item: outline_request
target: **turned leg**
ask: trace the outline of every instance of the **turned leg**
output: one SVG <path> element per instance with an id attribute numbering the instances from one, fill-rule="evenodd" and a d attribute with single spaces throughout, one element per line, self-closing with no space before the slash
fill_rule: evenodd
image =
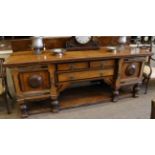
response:
<path id="1" fill-rule="evenodd" d="M 24 118 L 28 117 L 29 116 L 28 112 L 28 108 L 24 101 L 21 102 L 21 101 L 17 103 L 20 105 L 21 117 Z"/>
<path id="2" fill-rule="evenodd" d="M 135 84 L 133 87 L 133 97 L 139 97 L 140 84 Z"/>
<path id="3" fill-rule="evenodd" d="M 52 112 L 56 113 L 59 112 L 60 108 L 60 104 L 58 100 L 52 100 L 51 103 Z"/>
<path id="4" fill-rule="evenodd" d="M 113 92 L 113 96 L 112 100 L 113 102 L 117 102 L 119 98 L 119 90 L 114 90 Z"/>

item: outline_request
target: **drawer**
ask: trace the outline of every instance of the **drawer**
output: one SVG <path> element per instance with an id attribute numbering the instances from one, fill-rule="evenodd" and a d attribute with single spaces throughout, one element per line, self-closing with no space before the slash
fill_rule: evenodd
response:
<path id="1" fill-rule="evenodd" d="M 57 67 L 58 71 L 63 71 L 74 70 L 83 69 L 87 69 L 89 66 L 88 62 L 80 62 L 78 63 L 70 63 L 58 64 Z"/>
<path id="2" fill-rule="evenodd" d="M 108 70 L 103 70 L 87 71 L 78 72 L 68 73 L 62 73 L 58 75 L 58 78 L 59 82 L 72 81 L 78 80 L 82 80 L 96 78 L 107 76 L 110 76 L 114 74 L 114 69 L 106 69 Z"/>
<path id="3" fill-rule="evenodd" d="M 19 80 L 21 91 L 25 92 L 30 91 L 38 91 L 48 89 L 50 88 L 50 83 L 49 72 L 46 70 L 42 70 L 44 71 L 32 71 L 20 72 L 19 75 Z"/>
<path id="4" fill-rule="evenodd" d="M 109 68 L 113 68 L 115 63 L 115 61 L 113 60 L 105 60 L 101 61 L 94 61 L 90 62 L 90 67 L 93 68 L 106 68 L 104 69 Z"/>

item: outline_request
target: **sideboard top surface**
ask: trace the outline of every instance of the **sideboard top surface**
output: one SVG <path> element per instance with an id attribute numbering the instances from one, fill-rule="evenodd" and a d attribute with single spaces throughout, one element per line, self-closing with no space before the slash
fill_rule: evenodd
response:
<path id="1" fill-rule="evenodd" d="M 13 53 L 7 58 L 4 64 L 5 67 L 10 67 L 21 66 L 37 64 L 57 63 L 71 62 L 78 61 L 95 60 L 104 59 L 108 59 L 126 57 L 144 56 L 148 56 L 153 54 L 145 49 L 141 49 L 139 52 L 135 52 L 128 47 L 129 48 L 125 48 L 125 50 L 118 52 L 120 51 L 114 52 L 110 51 L 105 48 L 101 48 L 98 50 L 77 51 L 66 51 L 64 55 L 63 56 L 53 55 L 49 50 L 45 51 L 40 55 L 36 55 L 32 52 L 34 51 L 28 51 Z"/>

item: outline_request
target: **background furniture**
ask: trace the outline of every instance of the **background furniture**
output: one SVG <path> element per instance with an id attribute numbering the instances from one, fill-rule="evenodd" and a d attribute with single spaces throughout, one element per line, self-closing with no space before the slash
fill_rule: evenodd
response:
<path id="1" fill-rule="evenodd" d="M 8 114 L 12 113 L 11 112 L 10 106 L 8 100 L 8 96 L 11 100 L 12 98 L 12 97 L 10 93 L 9 92 L 7 83 L 6 74 L 6 70 L 3 66 L 4 60 L 3 58 L 0 58 L 0 78 L 2 81 L 2 86 L 1 86 L 4 91 L 3 93 L 2 91 L 2 95 L 4 95 L 5 101 L 6 106 Z"/>
<path id="2" fill-rule="evenodd" d="M 155 119 L 155 100 L 152 100 L 151 105 L 151 117 L 149 118 L 154 119 Z"/>
<path id="3" fill-rule="evenodd" d="M 145 85 L 145 94 L 147 94 L 148 88 L 149 83 L 150 79 L 155 79 L 155 67 L 151 64 L 154 62 L 155 62 L 154 56 L 153 54 L 150 56 L 149 56 L 145 64 L 143 74 L 144 78 L 143 82 Z M 148 42 L 147 50 L 148 50 L 152 53 L 153 53 L 154 38 L 152 36 Z M 144 47 L 145 49 L 145 44 Z"/>

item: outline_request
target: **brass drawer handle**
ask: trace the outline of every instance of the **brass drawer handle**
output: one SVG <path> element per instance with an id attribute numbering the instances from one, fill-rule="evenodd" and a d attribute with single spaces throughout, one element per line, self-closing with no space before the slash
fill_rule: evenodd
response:
<path id="1" fill-rule="evenodd" d="M 77 67 L 75 65 L 71 64 L 69 68 L 72 70 L 73 70 Z"/>
<path id="2" fill-rule="evenodd" d="M 100 68 L 104 68 L 104 63 L 101 63 L 100 66 Z"/>
<path id="3" fill-rule="evenodd" d="M 74 76 L 69 76 L 69 80 L 74 80 L 75 79 Z"/>

